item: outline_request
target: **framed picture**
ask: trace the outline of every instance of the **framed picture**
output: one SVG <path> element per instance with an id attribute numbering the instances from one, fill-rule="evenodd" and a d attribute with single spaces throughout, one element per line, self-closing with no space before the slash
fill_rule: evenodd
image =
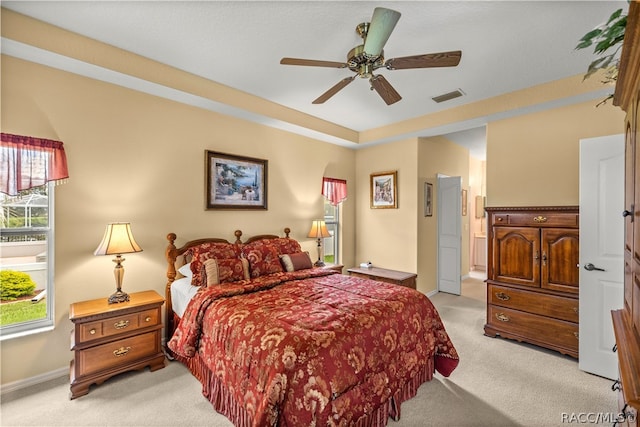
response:
<path id="1" fill-rule="evenodd" d="M 467 214 L 467 206 L 468 202 L 467 197 L 467 191 L 466 189 L 462 189 L 462 208 L 461 213 L 462 211 L 462 216 L 466 216 Z"/>
<path id="2" fill-rule="evenodd" d="M 433 216 L 433 184 L 425 182 L 424 189 L 424 216 L 429 217 Z"/>
<path id="3" fill-rule="evenodd" d="M 391 172 L 376 173 L 370 175 L 370 200 L 371 208 L 398 208 L 397 197 L 397 171 L 393 171 Z"/>
<path id="4" fill-rule="evenodd" d="M 206 150 L 205 155 L 206 197 L 206 209 L 267 209 L 267 173 L 268 161 L 254 158 L 233 155 Z"/>

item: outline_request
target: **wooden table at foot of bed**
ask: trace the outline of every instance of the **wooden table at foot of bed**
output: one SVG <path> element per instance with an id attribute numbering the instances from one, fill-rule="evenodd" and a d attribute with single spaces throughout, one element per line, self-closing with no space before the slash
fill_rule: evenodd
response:
<path id="1" fill-rule="evenodd" d="M 375 267 L 370 267 L 366 268 L 362 267 L 354 267 L 347 270 L 350 275 L 357 277 L 367 278 L 372 280 L 389 283 L 416 289 L 416 282 L 417 274 Z"/>

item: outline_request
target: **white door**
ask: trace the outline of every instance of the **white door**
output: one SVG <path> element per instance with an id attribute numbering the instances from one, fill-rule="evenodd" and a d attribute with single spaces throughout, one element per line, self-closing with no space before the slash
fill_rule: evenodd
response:
<path id="1" fill-rule="evenodd" d="M 461 231 L 461 177 L 446 177 L 438 176 L 438 182 L 437 199 L 438 231 L 438 291 L 461 295 L 461 242 L 462 238 Z"/>
<path id="2" fill-rule="evenodd" d="M 624 208 L 624 134 L 580 140 L 580 231 L 579 352 L 579 369 L 607 378 L 614 379 L 618 378 L 617 355 L 612 351 L 615 341 L 610 311 L 623 307 L 623 245 L 624 223 L 622 215 Z"/>

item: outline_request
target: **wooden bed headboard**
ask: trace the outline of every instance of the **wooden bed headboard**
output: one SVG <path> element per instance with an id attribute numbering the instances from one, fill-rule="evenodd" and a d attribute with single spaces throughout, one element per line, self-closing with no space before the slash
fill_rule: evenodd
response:
<path id="1" fill-rule="evenodd" d="M 184 256 L 189 249 L 205 243 L 232 243 L 223 238 L 202 238 L 189 241 L 184 244 L 180 247 L 176 247 L 175 242 L 178 236 L 174 233 L 167 234 L 168 245 L 165 251 L 165 257 L 167 261 L 167 282 L 165 288 L 165 299 L 166 321 L 165 326 L 166 340 L 168 341 L 173 333 L 174 325 L 173 309 L 171 299 L 171 284 L 177 277 L 176 264 L 180 257 Z M 241 230 L 234 231 L 235 239 L 234 243 L 239 244 L 247 244 L 259 240 L 280 238 L 281 236 L 270 234 L 264 234 L 252 236 L 243 242 L 241 238 L 243 234 Z M 284 237 L 289 238 L 291 231 L 289 227 L 284 227 Z M 183 259 L 182 265 L 189 261 Z"/>

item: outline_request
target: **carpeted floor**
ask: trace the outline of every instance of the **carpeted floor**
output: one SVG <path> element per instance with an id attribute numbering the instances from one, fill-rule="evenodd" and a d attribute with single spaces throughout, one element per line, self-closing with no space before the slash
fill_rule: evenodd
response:
<path id="1" fill-rule="evenodd" d="M 470 278 L 463 283 L 463 296 L 457 296 L 441 293 L 432 298 L 460 355 L 461 363 L 448 379 L 436 374 L 434 380 L 421 386 L 416 397 L 402 405 L 402 417 L 399 422 L 389 421 L 389 427 L 438 426 L 562 426 L 578 419 L 594 419 L 599 416 L 604 425 L 612 425 L 609 421 L 617 412 L 616 394 L 611 390 L 611 381 L 580 371 L 575 360 L 551 351 L 499 338 L 490 338 L 483 335 L 485 316 L 485 284 L 479 278 Z M 232 426 L 226 418 L 216 413 L 201 393 L 200 385 L 181 364 L 172 361 L 163 369 L 152 373 L 147 370 L 121 374 L 92 389 L 86 396 L 70 401 L 68 397 L 68 378 L 61 378 L 2 395 L 0 407 L 0 425 L 8 427 L 27 426 Z"/>

